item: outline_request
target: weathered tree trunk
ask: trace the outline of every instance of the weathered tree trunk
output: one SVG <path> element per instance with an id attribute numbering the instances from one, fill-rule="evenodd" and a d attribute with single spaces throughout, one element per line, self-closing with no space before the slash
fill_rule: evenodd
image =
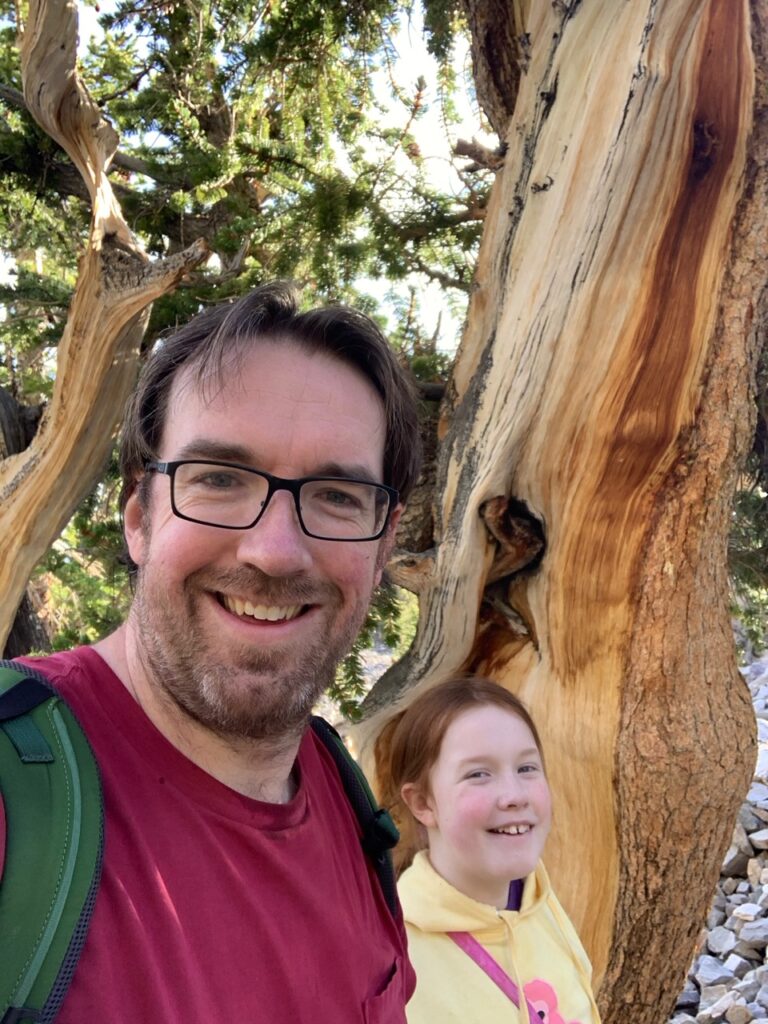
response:
<path id="1" fill-rule="evenodd" d="M 468 321 L 443 416 L 433 550 L 398 558 L 397 579 L 420 593 L 421 620 L 413 648 L 371 694 L 359 736 L 364 752 L 396 701 L 460 668 L 486 672 L 520 694 L 531 707 L 544 735 L 555 799 L 555 827 L 544 858 L 593 958 L 606 1024 L 660 1024 L 679 992 L 734 821 L 754 766 L 754 722 L 746 688 L 737 672 L 727 609 L 726 541 L 737 468 L 750 440 L 752 370 L 766 323 L 766 173 L 765 0 L 602 0 L 500 5 L 472 0 L 472 29 L 523 11 L 526 23 L 495 35 L 518 40 L 519 86 L 509 68 L 478 77 L 492 93 L 496 123 L 510 103 L 503 90 L 520 88 L 505 135 L 508 155 L 493 189 Z M 494 56 L 482 33 L 475 36 L 475 64 Z"/>
<path id="2" fill-rule="evenodd" d="M 63 338 L 59 344 L 56 382 L 53 397 L 34 440 L 25 451 L 0 461 L 0 644 L 2 648 L 33 567 L 54 540 L 80 500 L 94 485 L 107 459 L 124 404 L 135 377 L 139 345 L 152 302 L 177 284 L 186 272 L 206 258 L 205 244 L 199 243 L 163 263 L 150 264 L 124 221 L 107 177 L 107 169 L 117 147 L 117 136 L 81 83 L 75 69 L 77 29 L 76 5 L 70 0 L 31 0 L 21 45 L 22 70 L 26 103 L 38 123 L 64 148 L 82 175 L 91 197 L 93 216 L 86 250 L 81 259 L 77 284 Z"/>
<path id="3" fill-rule="evenodd" d="M 0 459 L 20 453 L 32 442 L 42 413 L 42 406 L 26 406 L 20 403 L 6 390 L 0 387 Z M 34 650 L 51 650 L 51 641 L 44 624 L 36 612 L 33 589 L 28 587 L 15 613 L 4 646 L 0 646 L 3 658 L 14 658 Z"/>

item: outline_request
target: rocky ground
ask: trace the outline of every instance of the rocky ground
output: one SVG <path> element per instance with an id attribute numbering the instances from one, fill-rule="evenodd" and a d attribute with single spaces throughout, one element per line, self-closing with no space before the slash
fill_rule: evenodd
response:
<path id="1" fill-rule="evenodd" d="M 669 1024 L 748 1024 L 753 1021 L 768 1021 L 768 655 L 742 670 L 750 687 L 757 720 L 759 748 L 755 777 L 735 827 L 731 846 L 724 860 L 720 878 L 697 955 Z"/>

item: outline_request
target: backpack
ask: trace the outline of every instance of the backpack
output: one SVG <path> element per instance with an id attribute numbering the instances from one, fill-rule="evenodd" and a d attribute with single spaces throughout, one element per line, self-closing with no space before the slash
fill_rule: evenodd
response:
<path id="1" fill-rule="evenodd" d="M 0 1024 L 50 1024 L 54 1021 L 72 978 L 84 943 L 100 882 L 104 839 L 104 808 L 99 772 L 93 751 L 73 712 L 44 676 L 26 666 L 0 660 L 0 934 Z M 334 728 L 322 718 L 312 716 L 311 727 L 331 755 L 362 832 L 361 843 L 374 868 L 389 910 L 395 915 L 397 907 L 396 887 L 390 852 L 400 837 L 390 815 L 378 806 L 365 777 Z"/>

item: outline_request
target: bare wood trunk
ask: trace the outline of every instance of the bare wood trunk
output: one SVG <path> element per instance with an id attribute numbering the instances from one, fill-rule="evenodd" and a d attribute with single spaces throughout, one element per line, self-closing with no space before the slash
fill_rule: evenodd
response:
<path id="1" fill-rule="evenodd" d="M 90 490 L 105 465 L 128 393 L 134 382 L 140 344 L 152 301 L 173 288 L 188 271 L 206 258 L 206 248 L 202 242 L 164 262 L 151 264 L 125 222 L 106 174 L 117 145 L 117 135 L 88 94 L 76 74 L 77 13 L 73 0 L 31 0 L 21 46 L 25 101 L 39 124 L 64 148 L 81 173 L 91 197 L 93 212 L 89 239 L 79 267 L 78 279 L 65 331 L 58 349 L 57 374 L 53 397 L 34 440 L 25 451 L 0 461 L 0 647 L 4 642 L 31 571 L 63 527 L 80 499 Z"/>
<path id="2" fill-rule="evenodd" d="M 10 629 L 0 656 L 6 659 L 16 658 L 33 650 L 46 651 L 51 650 L 51 639 L 42 620 L 37 613 L 38 605 L 33 588 L 28 587 L 12 619 Z M 0 458 L 21 452 L 29 445 L 37 429 L 42 411 L 42 406 L 26 406 L 16 401 L 12 394 L 0 388 Z"/>
<path id="3" fill-rule="evenodd" d="M 1 657 L 5 659 L 13 659 L 32 652 L 49 652 L 51 648 L 51 639 L 46 629 L 43 621 L 38 614 L 38 608 L 34 602 L 32 588 L 28 588 L 23 597 L 14 617 Z"/>
<path id="4" fill-rule="evenodd" d="M 754 721 L 745 687 L 737 671 L 727 609 L 726 542 L 736 471 L 751 436 L 750 390 L 758 342 L 766 323 L 766 175 L 765 0 L 652 0 L 628 4 L 585 1 L 531 6 L 526 27 L 529 56 L 506 137 L 510 149 L 489 206 L 476 283 L 444 421 L 433 550 L 398 561 L 398 579 L 420 593 L 421 619 L 412 651 L 372 693 L 358 738 L 365 752 L 388 713 L 385 705 L 462 667 L 488 673 L 524 696 L 543 731 L 556 800 L 555 827 L 544 859 L 593 959 L 606 1024 L 659 1024 L 679 992 L 734 819 L 754 768 Z M 514 547 L 527 507 L 542 527 L 547 548 L 540 564 Z"/>

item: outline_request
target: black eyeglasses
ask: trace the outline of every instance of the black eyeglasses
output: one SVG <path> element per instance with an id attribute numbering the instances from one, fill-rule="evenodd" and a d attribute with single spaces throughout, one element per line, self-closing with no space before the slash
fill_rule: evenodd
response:
<path id="1" fill-rule="evenodd" d="M 293 496 L 299 524 L 304 534 L 317 539 L 341 541 L 365 541 L 378 539 L 384 532 L 392 509 L 399 500 L 398 491 L 385 485 L 355 479 L 332 477 L 281 478 L 243 465 L 202 460 L 182 460 L 167 462 L 147 462 L 144 469 L 170 476 L 171 506 L 176 517 L 193 522 L 228 529 L 249 529 L 259 522 L 276 490 L 288 490 Z"/>

